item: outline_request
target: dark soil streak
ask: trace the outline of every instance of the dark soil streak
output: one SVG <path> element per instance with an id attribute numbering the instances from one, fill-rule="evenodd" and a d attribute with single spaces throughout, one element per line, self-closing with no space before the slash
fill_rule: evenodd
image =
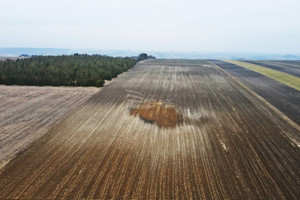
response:
<path id="1" fill-rule="evenodd" d="M 291 68 L 289 68 L 285 67 L 284 63 L 281 63 L 279 67 L 279 64 L 274 65 L 276 64 L 269 63 L 266 61 L 261 62 L 263 61 L 258 62 L 260 61 L 245 61 L 247 62 L 258 65 L 272 69 L 287 73 L 288 74 L 294 75 L 295 76 L 300 77 L 300 66 L 298 70 Z"/>
<path id="2" fill-rule="evenodd" d="M 233 64 L 221 61 L 209 61 L 217 65 L 233 76 L 239 80 L 256 93 L 265 99 L 292 120 L 300 126 L 300 108 L 299 104 L 300 100 L 300 92 L 292 88 L 272 79 L 262 75 L 258 73 Z"/>

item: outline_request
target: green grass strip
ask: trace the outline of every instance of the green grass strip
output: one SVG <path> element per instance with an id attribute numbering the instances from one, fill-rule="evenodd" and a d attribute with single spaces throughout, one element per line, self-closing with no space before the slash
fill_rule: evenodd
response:
<path id="1" fill-rule="evenodd" d="M 251 70 L 266 76 L 280 82 L 284 84 L 300 91 L 300 78 L 297 77 L 292 75 L 286 74 L 286 73 L 271 69 L 258 65 L 240 61 L 230 60 L 225 60 L 225 62 L 231 63 L 237 65 Z"/>

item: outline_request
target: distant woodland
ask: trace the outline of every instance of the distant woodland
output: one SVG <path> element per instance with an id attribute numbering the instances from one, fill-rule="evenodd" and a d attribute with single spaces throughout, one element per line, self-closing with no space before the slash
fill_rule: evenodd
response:
<path id="1" fill-rule="evenodd" d="M 13 85 L 24 85 L 47 86 L 94 86 L 99 87 L 103 86 L 105 80 L 110 80 L 119 74 L 127 70 L 135 65 L 138 61 L 143 59 L 140 56 L 136 59 L 127 57 L 125 58 L 119 58 L 97 55 L 75 54 L 70 56 L 36 56 L 24 59 L 10 60 L 0 61 L 0 84 Z"/>

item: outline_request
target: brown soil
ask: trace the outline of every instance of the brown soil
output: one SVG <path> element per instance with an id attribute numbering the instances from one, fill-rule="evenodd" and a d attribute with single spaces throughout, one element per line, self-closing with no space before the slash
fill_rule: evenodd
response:
<path id="1" fill-rule="evenodd" d="M 46 133 L 61 120 L 66 113 L 75 107 L 77 107 L 83 103 L 100 89 L 93 87 L 84 88 L 82 87 L 48 87 L 26 86 L 10 86 L 0 85 L 0 168 L 6 165 L 18 152 L 22 151 L 39 138 Z"/>
<path id="2" fill-rule="evenodd" d="M 153 123 L 157 124 L 158 127 L 171 128 L 176 126 L 180 121 L 180 116 L 177 112 L 175 106 L 171 104 L 165 104 L 158 100 L 154 102 L 145 102 L 139 105 L 135 108 L 130 110 L 130 114 L 136 116 L 140 116 L 140 118 L 147 122 Z"/>
<path id="3" fill-rule="evenodd" d="M 83 104 L 67 114 L 57 125 L 9 162 L 0 172 L 0 199 L 299 199 L 300 171 L 300 149 L 290 137 L 295 136 L 294 140 L 299 142 L 299 130 L 256 95 L 231 76 L 215 65 L 201 62 L 197 65 L 194 60 L 191 64 L 187 62 L 150 60 L 142 62 L 116 78 L 113 82 L 102 89 Z M 156 125 L 147 123 L 129 114 L 128 108 L 134 104 L 127 100 L 128 91 L 134 91 L 145 99 L 165 100 L 170 99 L 174 103 L 177 113 L 183 116 L 184 122 L 171 128 L 160 128 Z M 15 105 L 10 105 L 11 112 L 4 112 L 3 119 L 11 114 Z M 154 120 L 158 116 L 151 111 L 147 118 Z M 66 107 L 56 101 L 57 112 Z M 35 121 L 26 122 L 28 128 L 35 125 Z M 6 131 L 17 130 L 12 122 L 12 128 L 6 127 Z M 162 109 L 161 113 L 168 112 L 176 116 L 173 111 Z M 12 141 L 20 139 L 17 134 Z M 42 98 L 50 99 L 45 93 Z M 32 102 L 31 107 L 39 106 Z M 140 112 L 136 112 L 136 116 L 140 116 Z M 70 98 L 67 102 L 74 102 Z"/>

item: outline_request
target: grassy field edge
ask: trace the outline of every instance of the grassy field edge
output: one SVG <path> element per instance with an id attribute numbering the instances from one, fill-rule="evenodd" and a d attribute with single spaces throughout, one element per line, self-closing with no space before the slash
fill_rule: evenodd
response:
<path id="1" fill-rule="evenodd" d="M 259 65 L 248 63 L 240 61 L 230 60 L 223 60 L 226 62 L 240 66 L 256 72 L 266 76 L 280 82 L 297 90 L 300 91 L 300 80 L 298 77 L 284 73 L 285 72 L 280 72 L 276 70 L 270 69 L 267 68 Z"/>
<path id="2" fill-rule="evenodd" d="M 300 131 L 300 126 L 292 120 L 286 115 L 273 105 L 264 98 L 252 90 L 241 81 L 217 65 L 211 62 L 209 62 L 228 76 L 232 78 L 235 82 L 248 92 L 254 96 L 271 109 L 286 121 L 292 126 L 299 131 Z M 296 135 L 290 135 L 288 134 L 286 135 L 296 146 L 300 147 L 300 142 L 298 142 L 296 137 L 294 136 Z"/>

